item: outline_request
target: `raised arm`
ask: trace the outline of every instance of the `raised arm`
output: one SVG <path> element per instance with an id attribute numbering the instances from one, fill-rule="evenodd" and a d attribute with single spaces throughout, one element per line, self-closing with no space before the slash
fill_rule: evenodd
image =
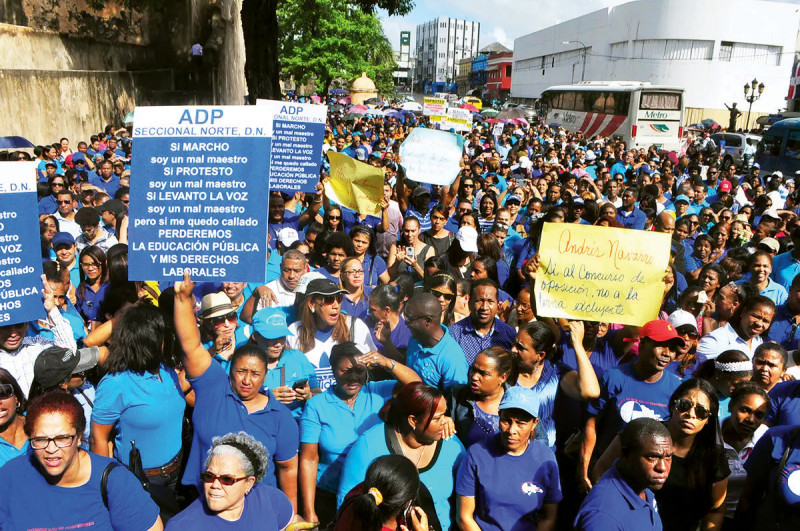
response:
<path id="1" fill-rule="evenodd" d="M 192 379 L 201 376 L 208 368 L 212 362 L 211 356 L 201 343 L 200 332 L 197 326 L 194 315 L 193 291 L 194 285 L 188 272 L 184 274 L 184 280 L 175 283 L 174 319 L 176 332 L 184 353 L 184 366 L 187 378 Z"/>
<path id="2" fill-rule="evenodd" d="M 316 184 L 316 193 L 313 198 L 309 203 L 309 207 L 303 213 L 298 220 L 298 227 L 301 229 L 313 222 L 319 211 L 322 201 L 322 197 L 324 194 L 322 182 Z"/>
<path id="3" fill-rule="evenodd" d="M 577 366 L 577 371 L 571 371 L 562 377 L 561 384 L 561 388 L 572 398 L 576 400 L 588 401 L 596 398 L 600 396 L 600 386 L 594 369 L 589 361 L 589 357 L 583 346 L 584 332 L 584 325 L 582 321 L 573 321 L 568 324 L 571 341 L 576 354 Z"/>

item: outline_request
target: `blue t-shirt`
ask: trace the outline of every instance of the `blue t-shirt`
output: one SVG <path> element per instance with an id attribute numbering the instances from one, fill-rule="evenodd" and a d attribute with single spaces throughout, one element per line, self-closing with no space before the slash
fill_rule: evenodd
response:
<path id="1" fill-rule="evenodd" d="M 5 530 L 27 530 L 76 529 L 128 531 L 145 531 L 154 525 L 159 514 L 158 507 L 133 474 L 122 466 L 116 466 L 109 474 L 107 483 L 108 507 L 104 506 L 101 493 L 101 478 L 105 469 L 113 460 L 89 452 L 91 467 L 90 479 L 83 486 L 68 488 L 51 485 L 37 468 L 33 454 L 22 455 L 10 461 L 0 469 L 0 484 L 7 486 L 0 500 L 0 526 Z"/>
<path id="2" fill-rule="evenodd" d="M 680 381 L 674 374 L 664 371 L 658 381 L 651 383 L 646 382 L 636 375 L 631 363 L 612 368 L 605 372 L 601 380 L 601 396 L 587 405 L 588 414 L 596 416 L 603 414 L 598 420 L 597 429 L 596 452 L 603 452 L 613 438 L 629 421 L 643 417 L 664 420 L 669 416 L 669 400 L 673 392 L 680 385 Z"/>
<path id="3" fill-rule="evenodd" d="M 23 446 L 19 449 L 4 439 L 0 437 L 0 468 L 7 462 L 14 458 L 27 453 L 30 449 L 29 441 L 25 440 Z"/>
<path id="4" fill-rule="evenodd" d="M 800 425 L 800 381 L 797 380 L 778 383 L 769 392 L 770 401 L 767 415 L 764 421 L 771 426 L 777 426 L 788 425 L 795 426 Z"/>
<path id="5" fill-rule="evenodd" d="M 84 285 L 83 293 L 82 295 L 80 287 L 76 288 L 77 304 L 77 308 L 86 322 L 99 321 L 99 316 L 100 304 L 104 299 L 109 287 L 109 283 L 102 283 L 96 292 L 87 284 Z"/>
<path id="6" fill-rule="evenodd" d="M 395 328 L 390 331 L 390 341 L 393 346 L 402 353 L 406 352 L 412 337 L 410 330 L 406 324 L 404 319 L 401 315 Z M 370 329 L 370 333 L 378 351 L 382 354 L 386 355 L 386 348 L 374 334 L 375 326 L 371 324 Z"/>
<path id="7" fill-rule="evenodd" d="M 794 316 L 785 304 L 776 307 L 775 314 L 770 327 L 767 333 L 766 341 L 772 341 L 780 344 L 787 350 L 794 350 L 798 348 L 798 329 L 800 329 L 794 322 Z"/>
<path id="8" fill-rule="evenodd" d="M 382 257 L 367 253 L 364 257 L 362 264 L 364 271 L 364 284 L 375 288 L 379 283 L 379 278 L 387 269 L 386 263 Z"/>
<path id="9" fill-rule="evenodd" d="M 783 287 L 788 291 L 795 276 L 800 273 L 800 261 L 794 258 L 792 250 L 778 255 L 774 257 L 772 271 L 770 275 L 772 279 Z"/>
<path id="10" fill-rule="evenodd" d="M 211 445 L 213 437 L 233 432 L 245 431 L 264 445 L 270 458 L 264 482 L 270 486 L 276 486 L 275 468 L 274 461 L 288 461 L 296 456 L 299 443 L 299 433 L 297 425 L 288 408 L 278 401 L 269 390 L 261 391 L 269 397 L 269 403 L 261 410 L 249 413 L 241 398 L 232 390 L 229 379 L 223 368 L 217 363 L 211 363 L 208 369 L 200 376 L 190 380 L 196 396 L 196 402 L 192 417 L 194 428 L 192 444 L 182 483 L 189 485 L 200 485 L 199 476 L 203 468 L 207 452 Z"/>
<path id="11" fill-rule="evenodd" d="M 428 466 L 419 470 L 421 481 L 431 493 L 437 517 L 443 530 L 450 529 L 450 510 L 455 484 L 455 476 L 465 452 L 463 445 L 456 436 L 448 440 L 442 439 L 430 448 L 435 451 L 434 459 Z M 364 474 L 370 463 L 376 458 L 390 454 L 386 438 L 387 434 L 384 423 L 380 423 L 370 429 L 356 441 L 346 458 L 337 495 L 337 507 L 341 505 L 348 492 L 364 480 Z M 387 436 L 394 437 L 393 430 Z"/>
<path id="12" fill-rule="evenodd" d="M 336 395 L 334 386 L 329 387 L 326 391 L 310 399 L 300 420 L 300 443 L 318 444 L 319 461 L 317 475 L 317 487 L 336 494 L 342 469 L 348 452 L 357 439 L 370 428 L 381 423 L 378 413 L 392 395 L 396 383 L 393 379 L 388 381 L 370 382 L 363 386 L 356 398 L 352 408 Z"/>
<path id="13" fill-rule="evenodd" d="M 120 188 L 120 177 L 115 174 L 112 174 L 110 179 L 106 181 L 99 175 L 93 172 L 89 174 L 89 184 L 98 187 L 111 197 L 113 197 Z"/>
<path id="14" fill-rule="evenodd" d="M 116 431 L 114 450 L 115 457 L 123 464 L 128 464 L 132 440 L 141 453 L 142 466 L 147 469 L 165 465 L 181 451 L 183 416 L 186 404 L 176 372 L 162 365 L 158 374 L 145 373 L 141 375 L 130 371 L 105 375 L 98 384 L 92 414 L 92 422 L 104 425 L 115 425 Z"/>
<path id="15" fill-rule="evenodd" d="M 641 498 L 629 485 L 620 474 L 616 463 L 606 472 L 601 479 L 597 482 L 584 500 L 574 522 L 574 529 L 581 531 L 648 531 L 661 531 L 663 528 L 654 494 L 650 489 L 645 489 L 645 499 Z"/>
<path id="16" fill-rule="evenodd" d="M 438 343 L 431 348 L 423 348 L 416 339 L 412 338 L 409 343 L 406 361 L 406 365 L 413 369 L 421 378 L 423 382 L 444 391 L 448 391 L 457 385 L 466 385 L 467 381 L 468 366 L 465 354 L 460 345 L 455 341 L 446 328 L 441 325 L 444 334 Z"/>
<path id="17" fill-rule="evenodd" d="M 239 518 L 234 521 L 225 520 L 209 510 L 202 495 L 168 522 L 165 529 L 169 531 L 200 530 L 209 531 L 237 529 L 243 529 L 265 531 L 279 531 L 285 528 L 293 516 L 294 512 L 290 501 L 282 491 L 267 485 L 262 482 L 256 484 L 245 498 L 243 510 Z"/>
<path id="18" fill-rule="evenodd" d="M 776 469 L 793 437 L 796 425 L 774 427 L 765 432 L 756 444 L 744 465 L 748 479 L 754 481 L 757 488 L 764 488 L 767 492 L 762 509 L 758 514 L 759 522 L 764 525 L 763 529 L 777 528 L 769 519 L 780 513 L 783 517 L 780 529 L 800 529 L 800 442 L 796 442 L 788 454 L 785 466 L 781 471 Z"/>
<path id="19" fill-rule="evenodd" d="M 341 311 L 349 316 L 354 316 L 364 321 L 369 316 L 369 298 L 373 290 L 371 286 L 364 285 L 362 295 L 360 299 L 357 303 L 352 301 L 345 295 L 343 296 L 341 306 Z"/>
<path id="20" fill-rule="evenodd" d="M 514 531 L 536 530 L 536 514 L 544 504 L 556 504 L 562 499 L 558 467 L 554 453 L 539 441 L 532 440 L 523 454 L 517 456 L 507 453 L 500 445 L 500 436 L 496 435 L 476 443 L 468 449 L 466 458 L 462 461 L 457 475 L 456 492 L 459 496 L 475 497 L 474 517 L 481 530 Z"/>

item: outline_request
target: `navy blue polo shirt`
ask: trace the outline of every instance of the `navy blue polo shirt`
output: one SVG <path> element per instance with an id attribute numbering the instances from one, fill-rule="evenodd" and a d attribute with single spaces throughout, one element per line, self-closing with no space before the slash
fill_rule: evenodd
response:
<path id="1" fill-rule="evenodd" d="M 101 189 L 111 197 L 113 197 L 120 188 L 120 177 L 113 173 L 111 177 L 108 181 L 103 180 L 101 176 L 94 172 L 89 175 L 89 184 L 97 187 Z"/>
<path id="2" fill-rule="evenodd" d="M 487 348 L 494 346 L 499 346 L 509 351 L 514 344 L 516 336 L 516 330 L 496 317 L 492 329 L 484 336 L 479 336 L 474 327 L 471 316 L 467 317 L 451 325 L 449 329 L 450 334 L 463 350 L 468 364 L 471 365 L 474 361 L 478 353 Z"/>
<path id="3" fill-rule="evenodd" d="M 767 415 L 765 421 L 768 425 L 774 426 L 789 425 L 795 426 L 800 424 L 800 381 L 795 381 L 797 380 L 778 383 L 769 391 L 770 403 Z"/>
<path id="4" fill-rule="evenodd" d="M 363 293 L 358 303 L 354 303 L 345 295 L 342 300 L 341 307 L 341 311 L 349 316 L 354 316 L 360 319 L 365 320 L 369 314 L 369 299 L 372 289 L 370 286 L 365 285 L 363 288 Z"/>
<path id="5" fill-rule="evenodd" d="M 766 488 L 767 494 L 763 502 L 763 506 L 758 513 L 760 523 L 763 529 L 800 529 L 800 466 L 800 445 L 797 441 L 789 451 L 785 466 L 782 470 L 777 470 L 778 465 L 782 460 L 783 456 L 793 437 L 796 426 L 776 426 L 766 431 L 756 444 L 744 465 L 749 480 L 753 480 L 756 485 Z M 775 515 L 781 515 L 783 519 L 780 526 L 775 525 Z"/>
<path id="6" fill-rule="evenodd" d="M 766 340 L 778 343 L 788 350 L 794 350 L 798 348 L 798 326 L 794 324 L 794 317 L 785 303 L 776 307 L 775 314 L 770 327 L 767 333 Z"/>
<path id="7" fill-rule="evenodd" d="M 663 529 L 653 492 L 649 489 L 644 490 L 646 499 L 642 499 L 629 485 L 620 474 L 616 463 L 604 474 L 601 480 L 597 482 L 584 500 L 574 521 L 574 529 L 581 531 L 628 531 L 632 530 L 641 531 L 648 530 L 659 531 Z"/>
<path id="8" fill-rule="evenodd" d="M 270 219 L 268 222 L 268 229 L 270 237 L 269 244 L 270 249 L 277 249 L 277 235 L 280 230 L 284 228 L 291 228 L 296 230 L 300 237 L 299 220 L 302 214 L 297 214 L 285 209 L 282 223 L 276 223 Z"/>
<path id="9" fill-rule="evenodd" d="M 390 331 L 390 341 L 392 345 L 402 353 L 406 351 L 412 338 L 410 330 L 406 324 L 402 315 L 401 315 L 395 328 Z M 386 350 L 384 346 L 374 334 L 374 325 L 370 327 L 370 333 L 379 353 L 386 355 Z"/>
<path id="10" fill-rule="evenodd" d="M 618 211 L 616 219 L 625 228 L 640 230 L 644 230 L 646 226 L 646 215 L 643 211 L 636 207 L 635 206 L 633 212 L 627 216 L 623 214 L 622 208 Z"/>
<path id="11" fill-rule="evenodd" d="M 80 288 L 76 290 L 77 300 L 77 308 L 83 318 L 87 322 L 98 321 L 99 311 L 100 304 L 104 299 L 109 287 L 109 283 L 102 283 L 96 292 L 88 285 L 84 285 L 83 294 Z"/>
<path id="12" fill-rule="evenodd" d="M 374 288 L 378 285 L 380 281 L 379 277 L 387 270 L 386 262 L 381 256 L 366 253 L 362 262 L 362 266 L 364 270 L 364 283 Z"/>
<path id="13" fill-rule="evenodd" d="M 270 458 L 264 481 L 269 486 L 276 487 L 275 461 L 288 461 L 297 455 L 299 443 L 299 432 L 298 427 L 288 408 L 277 400 L 268 389 L 262 389 L 262 394 L 269 396 L 269 401 L 264 409 L 249 414 L 240 397 L 231 388 L 229 377 L 219 363 L 211 363 L 209 367 L 201 376 L 189 380 L 196 395 L 196 402 L 192 418 L 194 429 L 192 444 L 182 483 L 202 487 L 199 476 L 203 470 L 207 452 L 211 446 L 213 437 L 233 432 L 245 431 L 264 445 Z"/>
<path id="14" fill-rule="evenodd" d="M 382 222 L 382 218 L 371 215 L 367 215 L 364 220 L 360 220 L 357 213 L 350 209 L 344 207 L 340 207 L 344 232 L 348 233 L 355 225 L 363 225 L 368 227 L 375 231 Z"/>

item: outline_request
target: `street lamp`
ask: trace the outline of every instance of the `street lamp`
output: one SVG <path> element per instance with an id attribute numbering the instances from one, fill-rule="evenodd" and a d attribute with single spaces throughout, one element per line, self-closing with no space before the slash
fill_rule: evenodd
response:
<path id="1" fill-rule="evenodd" d="M 584 81 L 585 76 L 586 56 L 587 46 L 580 41 L 576 40 L 571 40 L 567 41 L 561 41 L 561 45 L 567 45 L 572 43 L 576 43 L 581 45 L 582 49 L 582 64 L 581 81 Z"/>
<path id="2" fill-rule="evenodd" d="M 744 84 L 744 93 L 745 99 L 749 104 L 745 131 L 749 131 L 749 121 L 753 102 L 759 99 L 763 92 L 765 87 L 764 83 L 759 83 L 755 77 L 750 84 Z"/>

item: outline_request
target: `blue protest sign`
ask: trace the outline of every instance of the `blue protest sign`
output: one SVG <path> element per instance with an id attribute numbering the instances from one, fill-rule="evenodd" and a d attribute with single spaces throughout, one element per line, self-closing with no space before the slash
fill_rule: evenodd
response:
<path id="1" fill-rule="evenodd" d="M 0 162 L 0 326 L 33 321 L 46 317 L 41 298 L 41 288 L 42 260 L 38 218 L 36 184 L 37 178 L 35 162 Z"/>
<path id="2" fill-rule="evenodd" d="M 324 141 L 327 107 L 322 105 L 259 99 L 256 106 L 268 109 L 273 122 L 273 133 L 270 154 L 270 165 L 269 176 L 270 190 L 282 191 L 292 195 L 297 192 L 315 192 L 315 187 L 318 182 L 322 156 L 322 146 Z"/>
<path id="3" fill-rule="evenodd" d="M 266 277 L 267 222 L 268 189 L 266 178 L 272 128 L 267 111 L 253 106 L 137 107 L 133 139 L 129 234 L 129 280 L 179 280 L 187 270 L 195 281 L 264 282 Z"/>

